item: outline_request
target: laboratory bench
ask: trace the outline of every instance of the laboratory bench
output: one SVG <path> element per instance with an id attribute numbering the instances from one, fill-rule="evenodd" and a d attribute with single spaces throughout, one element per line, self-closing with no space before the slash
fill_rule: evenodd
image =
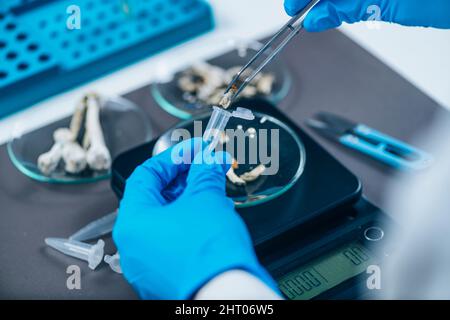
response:
<path id="1" fill-rule="evenodd" d="M 329 111 L 370 126 L 407 142 L 413 142 L 414 136 L 426 129 L 434 117 L 449 117 L 449 113 L 403 78 L 337 30 L 318 34 L 305 34 L 301 41 L 294 41 L 280 56 L 292 71 L 293 85 L 288 96 L 277 105 L 285 114 L 308 133 L 361 180 L 364 194 L 370 202 L 385 210 L 384 195 L 385 188 L 396 179 L 396 172 L 368 157 L 355 152 L 322 137 L 308 129 L 304 124 L 304 120 L 319 111 Z M 6 145 L 1 145 L 0 150 L 0 299 L 137 299 L 136 295 L 121 275 L 111 271 L 108 265 L 102 263 L 96 271 L 91 271 L 85 263 L 63 255 L 45 246 L 44 237 L 67 237 L 85 224 L 110 212 L 118 207 L 118 201 L 110 186 L 109 181 L 80 185 L 62 185 L 39 183 L 24 176 L 15 168 L 8 157 Z M 179 121 L 159 107 L 151 97 L 149 85 L 124 95 L 144 109 L 152 124 L 154 137 L 159 135 Z M 73 263 L 81 267 L 81 290 L 68 290 L 66 284 L 68 276 L 65 269 Z M 105 253 L 111 254 L 115 252 L 112 241 L 108 236 Z M 396 213 L 388 212 L 394 217 Z"/>

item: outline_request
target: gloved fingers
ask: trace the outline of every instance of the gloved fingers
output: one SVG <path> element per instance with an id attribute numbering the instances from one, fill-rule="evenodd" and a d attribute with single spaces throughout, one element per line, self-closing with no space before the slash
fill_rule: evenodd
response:
<path id="1" fill-rule="evenodd" d="M 230 154 L 222 151 L 215 153 L 209 153 L 206 149 L 204 152 L 197 154 L 191 167 L 188 174 L 186 192 L 188 194 L 197 194 L 203 192 L 217 192 L 218 194 L 225 195 L 226 179 L 226 172 L 230 169 L 232 162 L 232 158 Z"/>
<path id="2" fill-rule="evenodd" d="M 177 199 L 183 192 L 185 190 L 186 186 L 186 181 L 188 173 L 188 171 L 182 173 L 167 186 L 161 193 L 164 198 L 166 201 L 166 203 L 170 203 Z"/>
<path id="3" fill-rule="evenodd" d="M 306 18 L 304 22 L 304 26 L 307 31 L 314 32 L 323 31 L 327 29 L 335 28 L 341 24 L 341 22 L 334 6 L 333 0 L 323 0 L 313 8 L 309 13 Z M 310 0 L 285 0 L 284 6 L 286 11 L 289 15 L 294 16 L 306 7 Z"/>
<path id="4" fill-rule="evenodd" d="M 284 6 L 285 10 L 288 15 L 293 16 L 300 12 L 302 9 L 306 7 L 311 0 L 285 0 L 284 2 Z"/>
<path id="5" fill-rule="evenodd" d="M 319 32 L 339 27 L 343 23 L 342 19 L 343 11 L 338 11 L 339 7 L 337 7 L 335 1 L 322 0 L 322 2 L 320 3 L 309 13 L 304 22 L 305 29 L 311 32 Z M 348 1 L 344 1 L 344 2 L 348 4 Z"/>
<path id="6" fill-rule="evenodd" d="M 197 153 L 204 148 L 204 144 L 201 138 L 194 138 L 182 142 L 158 155 L 151 158 L 137 168 L 127 181 L 124 199 L 131 198 L 135 201 L 143 202 L 144 204 L 163 205 L 167 203 L 167 199 L 160 193 L 169 185 L 180 176 L 187 172 Z"/>
<path id="7" fill-rule="evenodd" d="M 336 0 L 321 0 L 310 12 L 307 16 L 304 22 L 305 29 L 311 32 L 317 32 L 338 27 L 342 24 L 342 22 L 352 23 L 365 20 L 374 13 L 370 10 L 372 6 L 379 6 L 382 11 L 380 0 L 362 1 Z M 286 12 L 290 15 L 295 15 L 305 7 L 309 2 L 309 0 L 285 0 L 285 6 Z M 381 15 L 377 18 L 381 19 Z"/>
<path id="8" fill-rule="evenodd" d="M 368 12 L 370 6 L 378 5 L 379 0 L 363 1 L 333 0 L 322 0 L 310 13 L 305 20 L 304 25 L 308 31 L 316 32 L 339 27 L 344 22 L 353 23 L 365 20 L 371 15 Z"/>

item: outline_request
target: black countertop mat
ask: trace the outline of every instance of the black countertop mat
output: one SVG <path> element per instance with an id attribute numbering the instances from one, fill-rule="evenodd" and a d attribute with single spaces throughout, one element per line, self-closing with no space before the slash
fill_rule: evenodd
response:
<path id="1" fill-rule="evenodd" d="M 120 275 L 112 272 L 104 263 L 95 271 L 90 271 L 85 263 L 65 256 L 45 246 L 44 238 L 49 236 L 66 237 L 88 222 L 113 210 L 119 205 L 107 181 L 89 185 L 73 186 L 53 185 L 38 183 L 24 176 L 13 167 L 4 144 L 0 149 L 0 298 L 13 299 L 20 298 L 43 299 L 135 299 L 136 295 Z M 318 34 L 306 34 L 288 47 L 281 55 L 293 73 L 295 85 L 286 99 L 280 104 L 280 108 L 302 127 L 304 119 L 321 110 L 330 111 L 364 123 L 406 141 L 411 141 L 412 135 L 426 126 L 436 114 L 447 118 L 450 114 L 427 96 L 338 31 L 330 31 Z M 313 133 L 314 138 L 361 179 L 366 196 L 372 203 L 382 206 L 383 187 L 394 180 L 394 171 L 364 156 L 322 138 Z M 156 105 L 150 96 L 147 86 L 125 96 L 143 107 L 151 119 L 156 135 L 175 124 L 178 120 L 166 113 Z M 68 290 L 66 284 L 67 279 L 66 268 L 73 263 L 81 267 L 81 290 Z M 106 253 L 112 253 L 115 249 L 108 239 Z"/>

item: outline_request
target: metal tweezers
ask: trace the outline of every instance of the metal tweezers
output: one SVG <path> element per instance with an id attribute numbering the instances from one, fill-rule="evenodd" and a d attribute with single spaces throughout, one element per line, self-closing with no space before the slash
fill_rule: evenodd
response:
<path id="1" fill-rule="evenodd" d="M 231 104 L 243 90 L 256 76 L 262 69 L 274 59 L 277 55 L 303 28 L 303 23 L 307 15 L 312 8 L 319 3 L 320 0 L 312 0 L 303 10 L 289 20 L 254 56 L 237 74 L 233 79 L 226 90 L 224 95 L 229 95 L 228 98 Z M 245 71 L 251 68 L 252 71 L 250 75 L 246 76 Z M 258 64 L 257 62 L 264 55 L 268 55 Z M 277 46 L 274 45 L 278 42 Z M 257 65 L 254 68 L 253 65 Z M 246 79 L 241 79 L 243 77 Z"/>

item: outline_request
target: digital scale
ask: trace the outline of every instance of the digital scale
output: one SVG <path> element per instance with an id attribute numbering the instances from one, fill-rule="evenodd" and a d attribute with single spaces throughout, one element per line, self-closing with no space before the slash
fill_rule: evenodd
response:
<path id="1" fill-rule="evenodd" d="M 366 285 L 367 278 L 371 275 L 366 272 L 369 266 L 380 264 L 389 253 L 384 244 L 389 235 L 385 227 L 392 224 L 386 215 L 363 198 L 361 184 L 359 180 L 274 106 L 263 100 L 253 100 L 239 103 L 251 106 L 253 112 L 260 112 L 270 115 L 288 125 L 303 142 L 306 153 L 306 162 L 303 174 L 292 188 L 278 197 L 263 204 L 237 209 L 247 225 L 253 240 L 257 254 L 261 262 L 278 282 L 281 292 L 289 299 L 349 299 L 375 297 L 378 290 L 370 290 Z M 122 197 L 126 181 L 136 167 L 152 156 L 153 149 L 158 139 L 157 139 L 122 154 L 114 161 L 112 175 L 112 187 L 118 198 Z"/>

